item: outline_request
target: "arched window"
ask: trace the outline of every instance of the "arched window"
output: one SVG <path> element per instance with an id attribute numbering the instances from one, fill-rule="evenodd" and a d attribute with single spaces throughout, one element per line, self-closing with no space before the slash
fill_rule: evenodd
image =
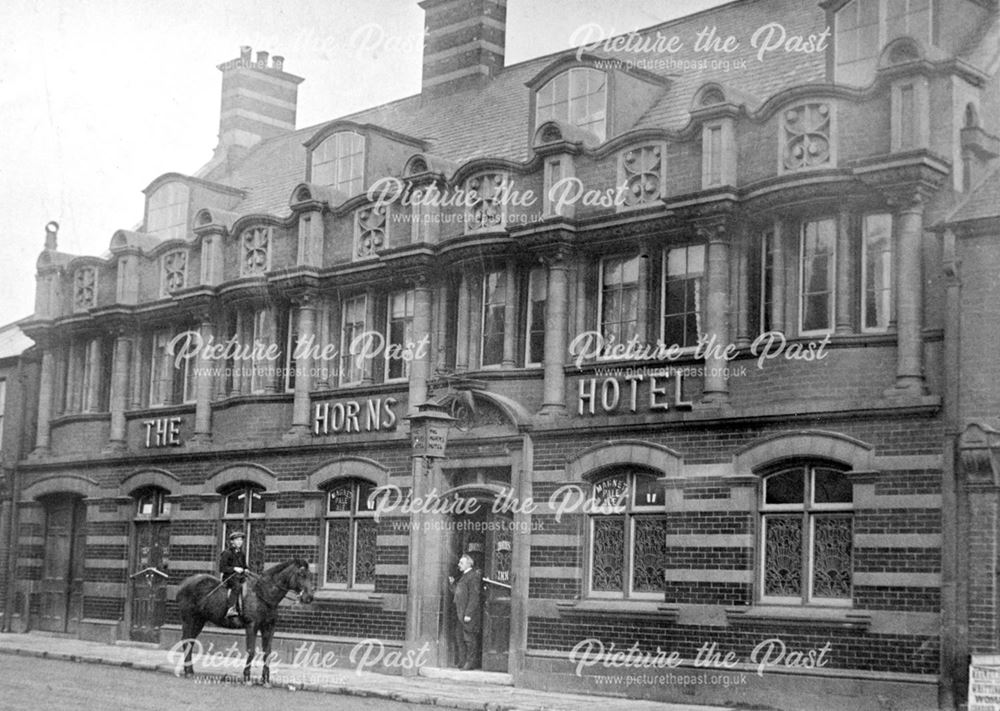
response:
<path id="1" fill-rule="evenodd" d="M 556 120 L 568 123 L 592 132 L 602 142 L 606 139 L 607 129 L 606 121 L 607 111 L 607 78 L 604 72 L 594 69 L 578 67 L 570 69 L 553 78 L 539 89 L 536 95 L 536 127 L 548 120 Z"/>
<path id="2" fill-rule="evenodd" d="M 352 196 L 362 192 L 364 185 L 364 160 L 365 142 L 363 136 L 353 131 L 340 131 L 326 138 L 312 153 L 311 174 L 311 182 L 321 185 L 326 185 L 346 194 Z"/>
<path id="3" fill-rule="evenodd" d="M 589 590 L 593 597 L 642 598 L 662 599 L 664 585 L 666 525 L 663 490 L 654 473 L 624 468 L 593 482 L 589 514 L 590 565 Z"/>
<path id="4" fill-rule="evenodd" d="M 828 465 L 804 463 L 780 469 L 764 477 L 760 503 L 761 566 L 759 580 L 762 601 L 790 604 L 850 604 L 852 589 L 853 521 L 853 490 L 847 474 Z"/>
<path id="5" fill-rule="evenodd" d="M 147 209 L 146 232 L 155 235 L 163 240 L 174 239 L 182 239 L 186 237 L 189 200 L 189 187 L 182 182 L 174 181 L 162 185 L 148 198 Z"/>
<path id="6" fill-rule="evenodd" d="M 138 491 L 134 494 L 134 498 L 136 506 L 135 515 L 137 519 L 152 519 L 169 516 L 170 512 L 170 502 L 165 499 L 170 493 L 161 487 L 149 486 Z"/>
<path id="7" fill-rule="evenodd" d="M 339 479 L 327 487 L 326 520 L 326 552 L 323 585 L 334 588 L 370 590 L 374 589 L 375 577 L 377 524 L 374 519 L 375 505 L 369 498 L 375 485 L 363 479 Z"/>
<path id="8" fill-rule="evenodd" d="M 234 531 L 243 531 L 245 535 L 245 551 L 249 568 L 259 573 L 263 570 L 265 561 L 265 503 L 263 499 L 264 487 L 244 482 L 231 487 L 224 495 L 223 518 L 223 535 L 222 544 L 223 548 L 227 547 L 229 534 Z"/>

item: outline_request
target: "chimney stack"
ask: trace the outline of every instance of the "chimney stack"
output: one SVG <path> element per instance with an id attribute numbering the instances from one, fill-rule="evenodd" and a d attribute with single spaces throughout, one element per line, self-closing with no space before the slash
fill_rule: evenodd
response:
<path id="1" fill-rule="evenodd" d="M 221 148 L 225 152 L 234 147 L 247 148 L 263 140 L 295 129 L 297 98 L 297 87 L 304 79 L 284 72 L 282 57 L 275 57 L 273 65 L 268 67 L 269 52 L 258 50 L 256 63 L 252 57 L 253 52 L 251 46 L 240 46 L 240 57 L 217 66 L 223 72 L 218 153 Z"/>
<path id="2" fill-rule="evenodd" d="M 469 87 L 480 85 L 497 74 L 504 67 L 507 0 L 423 0 L 419 4 L 425 11 L 426 36 L 424 45 L 422 95 L 430 98 L 459 91 Z"/>

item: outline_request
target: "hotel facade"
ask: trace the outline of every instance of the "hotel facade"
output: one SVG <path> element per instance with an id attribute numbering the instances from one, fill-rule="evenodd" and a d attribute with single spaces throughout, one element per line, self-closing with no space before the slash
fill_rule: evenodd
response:
<path id="1" fill-rule="evenodd" d="M 502 684 L 694 703 L 746 702 L 796 708 L 947 708 L 963 703 L 970 655 L 1000 653 L 997 580 L 1000 396 L 995 358 L 1000 322 L 998 9 L 995 0 L 744 0 L 606 41 L 505 67 L 506 0 L 423 0 L 427 28 L 420 94 L 304 129 L 294 121 L 300 78 L 286 71 L 284 58 L 246 48 L 223 65 L 219 147 L 197 174 L 165 173 L 148 184 L 141 227 L 115 231 L 103 257 L 63 254 L 52 222 L 38 261 L 36 313 L 20 326 L 37 344 L 34 450 L 9 467 L 12 532 L 4 627 L 13 631 L 44 630 L 97 640 L 178 641 L 175 589 L 190 574 L 213 571 L 229 531 L 246 530 L 251 569 L 301 556 L 314 563 L 316 601 L 282 608 L 277 641 L 286 661 L 305 643 L 343 659 L 367 639 L 382 645 L 374 670 L 409 674 L 392 657 L 443 668 L 454 662 L 447 576 L 461 552 L 472 552 L 484 574 L 482 664 Z M 444 457 L 423 457 L 409 419 L 430 402 L 453 416 Z M 239 636 L 209 629 L 226 646 Z"/>

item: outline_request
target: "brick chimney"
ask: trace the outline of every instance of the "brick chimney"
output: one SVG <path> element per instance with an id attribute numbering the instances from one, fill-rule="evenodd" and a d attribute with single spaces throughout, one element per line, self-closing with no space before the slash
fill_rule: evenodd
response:
<path id="1" fill-rule="evenodd" d="M 423 59 L 422 93 L 425 98 L 448 94 L 483 83 L 498 73 L 504 65 L 507 0 L 423 0 L 419 3 L 425 12 L 426 32 Z"/>
<path id="2" fill-rule="evenodd" d="M 254 61 L 251 46 L 242 46 L 239 57 L 219 65 L 218 69 L 223 72 L 218 154 L 234 147 L 247 148 L 262 140 L 295 129 L 298 85 L 304 80 L 283 70 L 284 57 L 274 56 L 269 65 L 269 52 L 258 52 Z"/>

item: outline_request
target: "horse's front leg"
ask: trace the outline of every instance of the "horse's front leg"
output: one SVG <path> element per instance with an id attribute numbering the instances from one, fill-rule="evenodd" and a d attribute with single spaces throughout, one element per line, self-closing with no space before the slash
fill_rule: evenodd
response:
<path id="1" fill-rule="evenodd" d="M 263 658 L 262 683 L 266 686 L 270 686 L 269 665 L 271 650 L 271 645 L 275 627 L 274 622 L 263 625 L 261 629 L 262 648 Z"/>
<path id="2" fill-rule="evenodd" d="M 257 629 L 256 624 L 247 624 L 245 629 L 246 635 L 246 646 L 247 656 L 245 666 L 243 670 L 243 682 L 249 684 L 251 680 L 251 668 L 255 655 L 255 646 Z"/>

